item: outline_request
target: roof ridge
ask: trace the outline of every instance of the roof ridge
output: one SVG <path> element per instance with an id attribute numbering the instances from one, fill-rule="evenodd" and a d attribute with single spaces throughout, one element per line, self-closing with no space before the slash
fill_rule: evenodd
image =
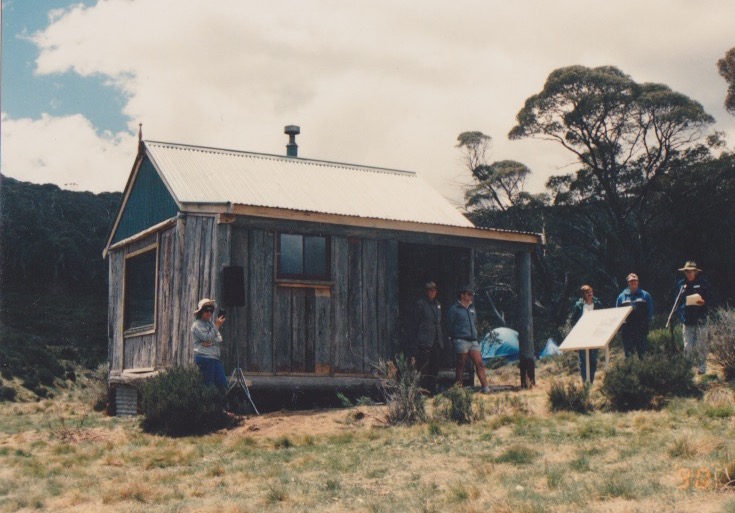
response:
<path id="1" fill-rule="evenodd" d="M 241 157 L 271 159 L 287 162 L 346 168 L 379 173 L 398 174 L 413 177 L 418 177 L 417 173 L 413 171 L 401 170 L 397 169 L 340 162 L 316 159 L 309 159 L 301 157 L 292 157 L 284 155 L 280 155 L 240 150 L 229 149 L 160 141 L 144 140 L 143 145 L 157 145 L 172 148 L 180 148 L 185 150 L 194 151 L 205 153 L 226 153 Z"/>

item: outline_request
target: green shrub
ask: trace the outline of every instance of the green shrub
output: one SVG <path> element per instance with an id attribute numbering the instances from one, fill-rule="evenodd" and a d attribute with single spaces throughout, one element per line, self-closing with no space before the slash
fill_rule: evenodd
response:
<path id="1" fill-rule="evenodd" d="M 213 386 L 206 386 L 198 369 L 194 367 L 178 367 L 169 370 L 148 381 L 143 385 L 141 407 L 143 415 L 141 425 L 144 431 L 174 436 L 205 434 L 227 426 L 229 418 L 223 409 L 225 398 L 223 394 Z"/>
<path id="2" fill-rule="evenodd" d="M 388 406 L 387 422 L 392 425 L 412 425 L 426 420 L 425 398 L 420 385 L 421 374 L 415 367 L 413 360 L 399 353 L 394 360 L 380 364 L 379 370 L 385 377 L 380 384 L 381 391 Z"/>
<path id="3" fill-rule="evenodd" d="M 664 328 L 654 329 L 649 332 L 647 337 L 648 353 L 657 353 L 672 354 L 672 350 L 679 351 L 683 349 L 682 340 L 682 330 L 681 325 L 677 323 L 673 330 L 674 331 Z"/>
<path id="4" fill-rule="evenodd" d="M 691 360 L 680 354 L 670 356 L 659 353 L 641 360 L 637 358 L 628 358 L 616 364 L 606 373 L 601 389 L 613 410 L 624 411 L 662 407 L 670 397 L 694 395 L 697 391 L 694 382 L 694 375 Z"/>
<path id="5" fill-rule="evenodd" d="M 434 416 L 439 419 L 447 420 L 461 424 L 467 424 L 485 417 L 484 403 L 474 401 L 474 395 L 470 389 L 464 388 L 456 385 L 434 398 Z"/>
<path id="6" fill-rule="evenodd" d="M 726 381 L 731 381 L 735 380 L 735 310 L 722 308 L 717 310 L 711 317 L 708 327 L 708 338 L 710 351 L 716 362 L 722 366 Z"/>
<path id="7" fill-rule="evenodd" d="M 548 395 L 550 409 L 554 412 L 559 411 L 571 411 L 584 414 L 593 411 L 593 406 L 589 398 L 590 386 L 586 384 L 579 385 L 574 382 L 568 382 L 566 388 L 562 382 L 554 381 L 551 385 Z"/>

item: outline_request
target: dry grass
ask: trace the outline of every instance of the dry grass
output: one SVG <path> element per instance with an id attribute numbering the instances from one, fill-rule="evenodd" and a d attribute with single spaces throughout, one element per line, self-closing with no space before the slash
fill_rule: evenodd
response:
<path id="1" fill-rule="evenodd" d="M 728 415 L 727 391 L 713 392 L 708 400 L 677 399 L 661 412 L 610 413 L 598 410 L 588 415 L 548 411 L 547 387 L 559 374 L 559 364 L 548 363 L 539 368 L 536 389 L 475 396 L 485 403 L 486 418 L 466 425 L 435 421 L 412 426 L 386 427 L 384 406 L 359 406 L 360 416 L 355 409 L 272 413 L 246 419 L 240 427 L 208 436 L 173 439 L 143 434 L 134 419 L 110 418 L 84 409 L 81 397 L 72 390 L 56 400 L 36 403 L 0 404 L 0 512 L 33 511 L 76 512 L 118 511 L 131 512 L 371 512 L 599 512 L 668 511 L 705 513 L 735 510 L 735 494 L 721 477 L 735 460 L 735 414 Z M 517 369 L 510 367 L 491 372 L 492 385 L 517 385 Z"/>

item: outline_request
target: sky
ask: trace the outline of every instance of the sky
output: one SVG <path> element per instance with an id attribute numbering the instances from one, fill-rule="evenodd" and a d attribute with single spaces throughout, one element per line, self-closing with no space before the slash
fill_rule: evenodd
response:
<path id="1" fill-rule="evenodd" d="M 731 0 L 454 0 L 283 0 L 279 2 L 240 0 L 2 0 L 2 44 L 0 170 L 5 176 L 36 183 L 54 183 L 65 189 L 96 192 L 123 190 L 135 158 L 139 123 L 145 139 L 274 154 L 285 154 L 284 125 L 300 125 L 299 157 L 414 171 L 458 205 L 471 178 L 456 144 L 461 131 L 480 131 L 492 137 L 490 161 L 517 159 L 532 170 L 526 189 L 541 193 L 548 177 L 575 171 L 573 156 L 551 142 L 532 139 L 509 141 L 507 137 L 526 98 L 541 91 L 550 72 L 569 65 L 616 66 L 637 81 L 663 83 L 699 102 L 717 121 L 712 129 L 725 132 L 729 149 L 735 146 L 735 118 L 723 109 L 727 86 L 715 65 L 735 43 L 735 3 Z"/>

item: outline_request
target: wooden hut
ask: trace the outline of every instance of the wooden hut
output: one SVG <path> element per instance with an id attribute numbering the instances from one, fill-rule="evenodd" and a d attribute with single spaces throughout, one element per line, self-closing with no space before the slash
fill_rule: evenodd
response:
<path id="1" fill-rule="evenodd" d="M 287 156 L 280 156 L 142 140 L 103 256 L 109 259 L 109 345 L 110 383 L 118 392 L 117 411 L 135 411 L 135 383 L 165 368 L 193 363 L 190 327 L 197 302 L 202 297 L 214 298 L 227 309 L 223 362 L 228 373 L 238 366 L 252 382 L 252 391 L 269 387 L 339 386 L 373 379 L 373 364 L 404 349 L 407 317 L 426 280 L 437 281 L 442 302 L 449 305 L 459 284 L 472 282 L 475 248 L 516 253 L 523 304 L 520 331 L 526 351 L 533 347 L 531 314 L 530 253 L 541 241 L 538 234 L 476 228 L 443 197 L 412 172 L 297 158 L 292 134 Z M 452 367 L 451 352 L 447 354 L 447 367 Z"/>

